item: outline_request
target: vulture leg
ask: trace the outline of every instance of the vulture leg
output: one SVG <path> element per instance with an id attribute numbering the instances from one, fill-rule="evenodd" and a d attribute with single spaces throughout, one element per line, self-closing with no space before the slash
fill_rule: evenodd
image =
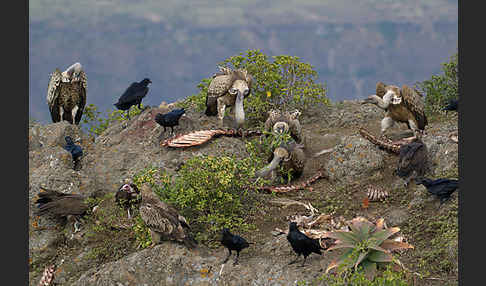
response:
<path id="1" fill-rule="evenodd" d="M 63 118 L 64 110 L 62 106 L 59 106 L 60 121 L 61 123 L 63 120 Z"/>
<path id="2" fill-rule="evenodd" d="M 72 116 L 72 123 L 74 126 L 75 122 L 75 118 L 78 110 L 78 106 L 77 105 L 75 106 L 74 107 L 71 112 Z"/>
<path id="3" fill-rule="evenodd" d="M 128 208 L 128 218 L 131 219 L 130 208 Z"/>
<path id="4" fill-rule="evenodd" d="M 226 106 L 224 102 L 224 97 L 219 97 L 217 100 L 218 118 L 220 121 L 220 125 L 223 126 L 223 120 L 225 113 Z"/>
<path id="5" fill-rule="evenodd" d="M 381 136 L 383 136 L 384 135 L 386 130 L 394 125 L 395 122 L 394 121 L 391 117 L 387 116 L 383 118 L 381 122 Z"/>
<path id="6" fill-rule="evenodd" d="M 414 134 L 414 136 L 402 139 L 409 142 L 410 142 L 418 138 L 418 136 L 420 133 L 420 131 L 417 126 L 413 120 L 409 119 L 408 122 L 408 123 Z"/>

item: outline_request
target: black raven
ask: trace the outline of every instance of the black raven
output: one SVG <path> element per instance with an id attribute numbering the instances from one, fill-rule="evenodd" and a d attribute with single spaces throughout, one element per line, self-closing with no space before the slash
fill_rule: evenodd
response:
<path id="1" fill-rule="evenodd" d="M 73 162 L 74 162 L 74 166 L 73 169 L 76 170 L 79 162 L 79 158 L 83 155 L 83 152 L 81 146 L 79 145 L 74 144 L 73 140 L 70 136 L 66 136 L 65 138 L 66 144 L 64 147 L 64 149 L 71 153 Z"/>
<path id="2" fill-rule="evenodd" d="M 227 228 L 223 228 L 222 232 L 222 236 L 221 243 L 224 246 L 229 250 L 229 254 L 228 255 L 222 264 L 226 263 L 231 255 L 231 250 L 236 250 L 237 251 L 237 255 L 234 262 L 234 265 L 238 264 L 238 259 L 240 251 L 248 247 L 252 243 L 248 243 L 245 239 L 240 236 L 236 235 L 233 235 Z"/>
<path id="3" fill-rule="evenodd" d="M 296 259 L 289 263 L 289 265 L 295 263 L 301 255 L 304 255 L 304 260 L 301 266 L 304 266 L 306 259 L 311 253 L 315 253 L 321 255 L 322 255 L 321 250 L 325 250 L 320 246 L 319 240 L 310 238 L 303 233 L 299 231 L 296 222 L 291 222 L 289 225 L 289 231 L 287 237 L 287 239 L 292 247 L 292 248 L 297 255 Z"/>
<path id="4" fill-rule="evenodd" d="M 160 125 L 164 127 L 164 132 L 166 131 L 166 127 L 171 127 L 171 132 L 173 132 L 173 127 L 178 125 L 180 117 L 184 115 L 185 113 L 184 107 L 180 109 L 175 109 L 165 114 L 157 113 L 154 119 L 159 125 Z"/>
<path id="5" fill-rule="evenodd" d="M 118 190 L 115 195 L 115 201 L 118 205 L 122 207 L 128 211 L 128 218 L 131 218 L 131 215 L 130 210 L 133 204 L 135 204 L 138 200 L 138 196 L 140 192 L 138 188 L 135 184 L 131 183 L 127 183 L 129 184 L 123 184 Z"/>
<path id="6" fill-rule="evenodd" d="M 457 113 L 458 109 L 458 100 L 456 99 L 453 99 L 449 100 L 449 101 L 448 105 L 443 108 L 442 110 L 445 111 L 456 111 Z"/>
<path id="7" fill-rule="evenodd" d="M 434 180 L 427 178 L 418 178 L 416 184 L 418 185 L 422 184 L 427 188 L 428 192 L 440 198 L 440 203 L 441 205 L 450 198 L 451 194 L 459 187 L 459 181 L 454 179 L 447 179 L 443 178 Z"/>
<path id="8" fill-rule="evenodd" d="M 148 84 L 152 83 L 150 79 L 146 78 L 139 83 L 135 82 L 130 85 L 121 96 L 118 101 L 118 102 L 114 104 L 119 110 L 126 110 L 128 119 L 130 119 L 129 114 L 129 109 L 134 105 L 138 105 L 139 109 L 141 109 L 141 104 L 142 100 L 146 95 L 149 91 Z"/>

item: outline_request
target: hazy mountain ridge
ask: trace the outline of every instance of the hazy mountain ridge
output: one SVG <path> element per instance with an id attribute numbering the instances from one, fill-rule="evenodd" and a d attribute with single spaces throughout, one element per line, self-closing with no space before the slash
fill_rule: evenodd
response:
<path id="1" fill-rule="evenodd" d="M 294 1 L 286 1 L 280 6 L 269 6 L 261 1 L 236 1 L 232 8 L 220 6 L 212 7 L 209 3 L 199 2 L 197 8 L 188 4 L 165 2 L 165 7 L 156 1 L 86 1 L 77 5 L 51 0 L 30 3 L 30 45 L 29 50 L 30 72 L 30 116 L 45 122 L 50 121 L 45 96 L 50 73 L 57 67 L 63 69 L 75 61 L 82 62 L 88 76 L 88 103 L 94 103 L 103 111 L 113 108 L 113 104 L 129 84 L 149 76 L 154 83 L 144 103 L 153 105 L 187 96 L 197 92 L 197 83 L 217 70 L 217 64 L 226 58 L 249 49 L 259 49 L 270 56 L 284 54 L 295 55 L 315 66 L 321 82 L 326 82 L 331 100 L 363 97 L 373 91 L 377 80 L 402 84 L 412 84 L 440 71 L 440 65 L 457 49 L 457 3 L 434 1 L 413 5 L 408 1 L 366 1 L 354 6 L 346 2 L 319 4 L 319 1 L 305 1 L 304 5 Z"/>

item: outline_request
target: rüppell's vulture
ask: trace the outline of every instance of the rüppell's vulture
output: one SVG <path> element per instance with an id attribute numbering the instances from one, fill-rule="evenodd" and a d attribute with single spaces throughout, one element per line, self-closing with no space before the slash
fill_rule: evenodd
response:
<path id="1" fill-rule="evenodd" d="M 197 243 L 190 233 L 190 228 L 185 218 L 172 206 L 160 200 L 147 183 L 146 183 L 141 186 L 142 201 L 139 208 L 140 216 L 150 230 L 152 241 L 152 245 L 158 244 L 163 240 L 171 240 L 184 243 L 188 248 L 192 248 L 196 247 Z"/>
<path id="2" fill-rule="evenodd" d="M 78 232 L 80 230 L 79 226 L 79 219 L 86 214 L 89 208 L 88 204 L 85 201 L 85 197 L 79 194 L 69 194 L 58 191 L 41 188 L 41 190 L 38 194 L 38 197 L 35 202 L 37 205 L 37 210 L 35 210 L 33 214 L 40 215 L 50 214 L 57 217 L 70 219 L 72 216 L 75 220 L 74 225 L 74 232 Z"/>
<path id="3" fill-rule="evenodd" d="M 152 83 L 150 79 L 146 78 L 139 82 L 133 82 L 125 91 L 120 97 L 117 103 L 113 104 L 120 110 L 127 111 L 127 118 L 130 119 L 129 112 L 131 106 L 138 105 L 138 108 L 142 110 L 141 105 L 142 100 L 147 94 L 149 90 L 148 85 Z"/>
<path id="4" fill-rule="evenodd" d="M 87 92 L 87 77 L 80 63 L 75 63 L 62 73 L 58 68 L 51 74 L 47 92 L 47 100 L 52 120 L 55 123 L 65 120 L 73 124 L 78 125 L 82 116 L 86 102 Z"/>
<path id="5" fill-rule="evenodd" d="M 418 137 L 417 136 L 424 131 L 426 125 L 428 124 L 423 100 L 421 95 L 415 90 L 404 84 L 400 90 L 398 86 L 390 85 L 386 85 L 379 81 L 376 86 L 376 95 L 371 95 L 362 102 L 364 104 L 371 103 L 386 111 L 385 117 L 381 120 L 381 135 L 384 135 L 386 130 L 394 125 L 395 122 L 399 122 L 406 123 L 409 129 L 410 129 L 414 132 L 414 136 L 406 139 L 410 141 Z"/>
<path id="6" fill-rule="evenodd" d="M 276 135 L 281 134 L 285 132 L 289 132 L 291 136 L 297 143 L 302 144 L 304 140 L 303 139 L 302 128 L 298 119 L 301 113 L 297 109 L 291 112 L 287 111 L 283 112 L 282 111 L 273 109 L 268 112 L 269 115 L 265 123 L 264 127 L 266 132 L 271 132 Z"/>
<path id="7" fill-rule="evenodd" d="M 427 147 L 419 138 L 413 141 L 400 147 L 400 151 L 398 164 L 397 168 L 395 172 L 400 178 L 405 179 L 405 186 L 408 186 L 409 182 L 414 178 L 423 177 L 427 171 L 428 165 L 428 151 Z M 412 175 L 415 173 L 415 176 Z"/>
<path id="8" fill-rule="evenodd" d="M 290 174 L 292 179 L 300 177 L 303 172 L 305 165 L 306 161 L 306 157 L 302 145 L 298 144 L 295 141 L 291 140 L 288 142 L 284 142 L 279 145 L 279 147 L 275 148 L 272 155 L 269 159 L 270 163 L 255 173 L 257 177 L 266 177 L 269 173 L 273 182 L 279 174 L 284 178 L 285 178 L 287 174 Z"/>
<path id="9" fill-rule="evenodd" d="M 237 127 L 242 127 L 245 121 L 244 102 L 244 98 L 250 96 L 253 79 L 246 69 L 238 69 L 234 70 L 227 67 L 220 67 L 220 72 L 214 75 L 208 89 L 206 100 L 206 109 L 205 114 L 208 116 L 213 116 L 217 115 L 221 126 L 223 125 L 223 120 L 225 113 L 226 106 L 233 107 Z"/>

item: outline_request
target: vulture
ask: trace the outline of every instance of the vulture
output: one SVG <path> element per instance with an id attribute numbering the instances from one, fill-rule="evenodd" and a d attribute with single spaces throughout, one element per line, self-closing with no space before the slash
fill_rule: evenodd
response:
<path id="1" fill-rule="evenodd" d="M 296 142 L 292 140 L 289 142 L 285 142 L 281 143 L 279 147 L 275 148 L 272 155 L 269 159 L 270 163 L 255 173 L 257 177 L 266 177 L 270 172 L 273 181 L 277 176 L 277 168 L 281 167 L 281 171 L 280 175 L 285 176 L 289 172 L 292 178 L 297 178 L 301 175 L 303 171 L 305 166 L 306 158 L 302 145 L 296 143 Z"/>
<path id="2" fill-rule="evenodd" d="M 141 106 L 142 99 L 146 96 L 149 90 L 148 85 L 152 83 L 150 79 L 146 78 L 139 82 L 133 82 L 125 91 L 121 96 L 118 101 L 118 102 L 114 104 L 119 110 L 127 110 L 127 118 L 130 119 L 129 112 L 130 108 L 134 105 L 138 105 L 139 109 L 142 109 Z"/>
<path id="3" fill-rule="evenodd" d="M 419 138 L 413 141 L 400 147 L 400 151 L 398 164 L 397 168 L 395 172 L 401 178 L 405 179 L 405 186 L 407 186 L 412 177 L 413 172 L 415 172 L 416 176 L 415 178 L 424 176 L 427 170 L 427 165 L 428 151 L 426 146 Z"/>
<path id="4" fill-rule="evenodd" d="M 371 103 L 386 111 L 386 115 L 381 122 L 381 135 L 383 136 L 386 130 L 398 122 L 406 123 L 409 129 L 410 129 L 414 132 L 414 136 L 406 139 L 410 141 L 419 137 L 417 137 L 419 133 L 423 133 L 426 125 L 428 124 L 423 100 L 421 95 L 415 90 L 404 84 L 400 90 L 398 86 L 390 85 L 386 85 L 379 81 L 376 86 L 376 95 L 372 95 L 365 99 L 362 103 L 363 104 Z"/>
<path id="5" fill-rule="evenodd" d="M 249 243 L 242 237 L 241 236 L 232 234 L 227 228 L 223 228 L 222 231 L 222 235 L 221 244 L 227 248 L 229 252 L 228 256 L 226 258 L 223 263 L 223 264 L 227 262 L 232 253 L 231 251 L 234 250 L 238 252 L 234 261 L 234 265 L 238 264 L 238 260 L 240 251 L 248 247 L 249 247 L 250 243 Z"/>
<path id="6" fill-rule="evenodd" d="M 56 68 L 56 69 L 51 75 L 48 87 L 47 96 L 47 100 L 52 120 L 55 123 L 65 120 L 73 124 L 78 125 L 81 119 L 86 102 L 87 90 L 87 77 L 80 63 L 75 63 L 63 72 Z"/>
<path id="7" fill-rule="evenodd" d="M 185 110 L 186 109 L 182 108 L 180 109 L 175 109 L 165 114 L 157 113 L 154 119 L 159 125 L 160 125 L 164 127 L 164 132 L 166 131 L 166 127 L 171 127 L 171 131 L 173 134 L 173 127 L 179 125 L 179 118 L 185 115 Z"/>
<path id="8" fill-rule="evenodd" d="M 320 245 L 319 240 L 310 238 L 303 233 L 299 231 L 298 227 L 296 222 L 290 222 L 289 227 L 289 233 L 288 231 L 287 239 L 295 253 L 297 254 L 297 258 L 288 264 L 294 264 L 302 254 L 304 256 L 304 260 L 301 266 L 303 267 L 305 263 L 306 259 L 311 253 L 315 253 L 321 255 L 322 255 L 321 250 L 325 249 Z"/>
<path id="9" fill-rule="evenodd" d="M 81 229 L 78 227 L 79 223 L 79 219 L 86 214 L 89 208 L 88 204 L 85 201 L 85 197 L 81 195 L 77 194 L 68 194 L 53 190 L 49 190 L 45 188 L 41 188 L 41 191 L 39 192 L 37 200 L 35 202 L 37 205 L 37 210 L 34 211 L 34 214 L 39 215 L 50 214 L 59 217 L 69 218 L 74 217 L 75 220 L 74 225 L 74 232 L 77 232 Z"/>
<path id="10" fill-rule="evenodd" d="M 436 196 L 440 199 L 440 203 L 441 205 L 450 198 L 451 194 L 459 187 L 459 181 L 454 179 L 448 179 L 442 178 L 434 180 L 427 178 L 419 178 L 416 182 L 417 186 L 422 184 L 426 188 L 428 192 Z"/>
<path id="11" fill-rule="evenodd" d="M 185 218 L 172 206 L 160 200 L 147 183 L 146 183 L 141 186 L 142 201 L 139 208 L 140 216 L 150 230 L 153 245 L 160 243 L 162 239 L 165 240 L 171 240 L 184 243 L 188 248 L 192 248 L 196 247 L 197 243 L 190 233 L 190 228 Z"/>
<path id="12" fill-rule="evenodd" d="M 300 115 L 300 111 L 296 110 L 292 112 L 282 112 L 279 110 L 269 110 L 269 116 L 266 121 L 264 127 L 266 132 L 271 132 L 275 134 L 280 134 L 284 132 L 289 132 L 292 138 L 299 144 L 303 143 L 302 128 L 298 119 Z"/>
<path id="13" fill-rule="evenodd" d="M 244 104 L 243 106 L 244 98 L 250 96 L 253 79 L 246 69 L 238 69 L 234 70 L 227 67 L 220 67 L 221 72 L 214 75 L 208 88 L 206 100 L 206 109 L 205 114 L 208 116 L 213 116 L 217 115 L 220 121 L 221 127 L 223 124 L 223 120 L 225 113 L 226 106 L 233 107 L 237 127 L 241 127 L 244 123 L 245 119 Z"/>
<path id="14" fill-rule="evenodd" d="M 131 214 L 130 211 L 133 205 L 137 203 L 140 200 L 138 200 L 140 192 L 137 186 L 133 183 L 126 183 L 121 186 L 118 190 L 115 195 L 115 202 L 121 207 L 127 210 L 128 214 L 128 218 L 131 218 Z"/>

